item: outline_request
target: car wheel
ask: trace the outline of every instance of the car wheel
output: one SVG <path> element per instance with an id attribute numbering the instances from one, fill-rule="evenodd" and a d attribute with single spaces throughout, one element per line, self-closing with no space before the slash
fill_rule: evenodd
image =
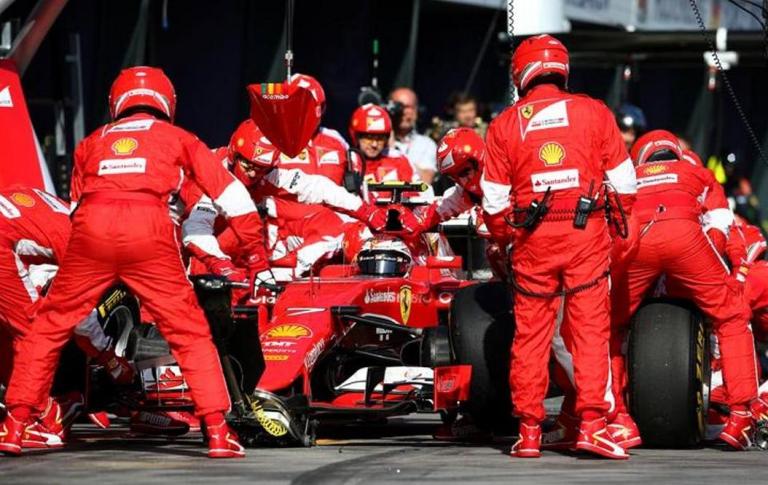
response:
<path id="1" fill-rule="evenodd" d="M 645 446 L 664 448 L 681 448 L 698 446 L 704 438 L 707 412 L 710 369 L 709 354 L 709 339 L 702 314 L 689 303 L 671 300 L 651 300 L 642 306 L 636 313 L 632 321 L 628 347 L 629 399 L 631 412 L 639 427 Z"/>
<path id="2" fill-rule="evenodd" d="M 512 424 L 509 382 L 509 353 L 514 331 L 511 296 L 508 288 L 501 282 L 489 282 L 466 287 L 457 292 L 452 302 L 450 324 L 450 339 L 457 364 L 468 364 L 472 366 L 470 397 L 468 401 L 462 404 L 462 413 L 471 416 L 476 425 L 486 429 L 500 431 L 509 429 Z"/>

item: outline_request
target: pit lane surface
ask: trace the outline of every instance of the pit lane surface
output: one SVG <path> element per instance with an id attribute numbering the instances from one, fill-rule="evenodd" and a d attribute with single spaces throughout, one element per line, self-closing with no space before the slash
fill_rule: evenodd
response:
<path id="1" fill-rule="evenodd" d="M 636 450 L 628 462 L 616 462 L 579 456 L 547 452 L 538 460 L 514 460 L 505 455 L 511 442 L 502 440 L 486 445 L 460 445 L 433 441 L 430 433 L 440 421 L 435 416 L 421 415 L 392 420 L 386 425 L 357 425 L 351 428 L 339 426 L 323 430 L 318 447 L 286 449 L 249 449 L 246 459 L 216 461 L 205 458 L 200 435 L 195 434 L 172 441 L 131 436 L 124 422 L 104 431 L 85 424 L 76 424 L 73 433 L 74 442 L 64 451 L 30 453 L 19 459 L 0 457 L 0 484 L 126 483 L 135 484 L 204 483 L 419 483 L 509 483 L 515 481 L 540 484 L 557 483 L 681 483 L 712 484 L 762 482 L 768 462 L 768 453 L 756 451 L 740 453 L 714 448 L 675 451 L 661 450 Z"/>

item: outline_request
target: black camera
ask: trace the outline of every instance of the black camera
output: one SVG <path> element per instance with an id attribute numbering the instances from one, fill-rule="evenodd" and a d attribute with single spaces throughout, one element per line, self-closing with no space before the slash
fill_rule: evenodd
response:
<path id="1" fill-rule="evenodd" d="M 404 105 L 397 101 L 389 100 L 384 107 L 387 111 L 392 121 L 393 126 L 397 126 L 399 125 L 404 113 Z"/>

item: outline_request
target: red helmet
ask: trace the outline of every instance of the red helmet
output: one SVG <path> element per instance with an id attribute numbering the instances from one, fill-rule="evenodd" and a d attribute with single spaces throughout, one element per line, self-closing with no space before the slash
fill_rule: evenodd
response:
<path id="1" fill-rule="evenodd" d="M 702 167 L 704 166 L 703 162 L 697 153 L 691 150 L 687 149 L 682 151 L 682 158 L 694 165 Z"/>
<path id="2" fill-rule="evenodd" d="M 512 70 L 514 83 L 520 91 L 524 91 L 529 83 L 535 78 L 545 74 L 560 74 L 567 81 L 569 73 L 569 54 L 565 46 L 557 39 L 549 35 L 543 34 L 526 39 L 516 48 L 512 58 Z"/>
<path id="3" fill-rule="evenodd" d="M 280 153 L 264 135 L 252 119 L 247 119 L 240 124 L 232 135 L 228 148 L 228 157 L 233 164 L 235 172 L 242 181 L 246 168 L 242 165 L 265 173 L 275 167 L 279 159 Z"/>
<path id="4" fill-rule="evenodd" d="M 172 83 L 165 74 L 162 69 L 144 66 L 137 66 L 122 70 L 113 83 L 109 95 L 110 114 L 113 120 L 118 118 L 128 109 L 140 106 L 150 108 L 164 114 L 172 122 L 175 116 L 176 98 L 175 90 Z"/>
<path id="5" fill-rule="evenodd" d="M 349 133 L 353 144 L 357 145 L 357 135 L 361 133 L 370 134 L 379 134 L 389 136 L 392 130 L 392 124 L 391 119 L 387 111 L 383 108 L 377 105 L 369 103 L 359 107 L 353 112 L 349 126 Z"/>
<path id="6" fill-rule="evenodd" d="M 450 129 L 442 138 L 437 149 L 437 160 L 440 173 L 451 178 L 465 189 L 476 194 L 480 194 L 479 182 L 483 166 L 483 161 L 485 146 L 483 139 L 472 129 L 464 127 Z M 461 174 L 470 168 L 475 168 L 475 173 L 471 180 L 465 181 L 461 178 Z"/>
<path id="7" fill-rule="evenodd" d="M 308 90 L 312 95 L 320 106 L 321 108 L 321 113 L 325 111 L 326 103 L 326 98 L 324 90 L 321 84 L 314 77 L 304 74 L 297 73 L 292 75 L 289 81 L 292 83 L 296 83 L 298 86 Z"/>
<path id="8" fill-rule="evenodd" d="M 683 157 L 683 151 L 676 136 L 670 132 L 663 130 L 653 130 L 640 137 L 632 146 L 630 155 L 636 165 L 659 160 L 681 160 Z"/>

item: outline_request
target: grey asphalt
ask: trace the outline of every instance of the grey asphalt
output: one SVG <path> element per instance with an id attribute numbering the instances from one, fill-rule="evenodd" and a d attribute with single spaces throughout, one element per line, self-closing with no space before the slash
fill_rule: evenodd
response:
<path id="1" fill-rule="evenodd" d="M 417 483 L 504 483 L 517 482 L 543 484 L 554 483 L 684 483 L 707 484 L 764 482 L 768 465 L 768 453 L 757 451 L 739 453 L 713 447 L 693 450 L 636 450 L 628 462 L 618 462 L 573 455 L 547 452 L 538 460 L 512 459 L 506 455 L 510 442 L 501 440 L 492 444 L 465 446 L 434 441 L 430 434 L 439 421 L 435 416 L 421 415 L 391 420 L 386 424 L 331 428 L 324 431 L 317 447 L 284 449 L 249 449 L 246 459 L 212 461 L 204 457 L 205 451 L 199 433 L 174 440 L 142 438 L 130 435 L 124 423 L 105 431 L 83 424 L 74 425 L 72 444 L 65 450 L 32 453 L 20 458 L 0 458 L 0 484 L 24 484 L 113 483 L 117 484 L 228 483 Z"/>

